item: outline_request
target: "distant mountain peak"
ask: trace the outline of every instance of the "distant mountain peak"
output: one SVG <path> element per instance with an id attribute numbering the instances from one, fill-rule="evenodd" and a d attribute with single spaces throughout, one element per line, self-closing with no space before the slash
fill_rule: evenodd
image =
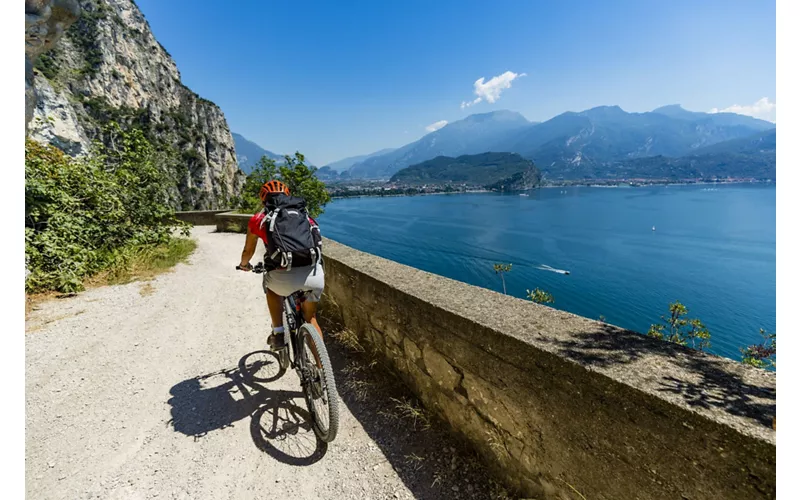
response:
<path id="1" fill-rule="evenodd" d="M 600 105 L 602 106 L 597 106 L 586 110 L 587 112 L 598 111 L 607 111 L 620 112 L 624 112 L 624 110 L 618 105 Z"/>
<path id="2" fill-rule="evenodd" d="M 527 123 L 529 121 L 521 114 L 515 111 L 505 110 L 498 110 L 484 113 L 472 114 L 460 121 L 475 122 L 480 122 L 493 120 L 496 121 L 523 121 Z"/>
<path id="3" fill-rule="evenodd" d="M 616 105 L 604 105 L 602 106 L 598 106 L 584 111 L 578 114 L 586 116 L 593 117 L 611 117 L 624 116 L 629 115 L 620 106 Z"/>
<path id="4" fill-rule="evenodd" d="M 675 111 L 688 111 L 683 108 L 681 104 L 672 104 L 668 105 L 662 106 L 653 110 L 652 112 L 657 113 L 661 113 Z"/>

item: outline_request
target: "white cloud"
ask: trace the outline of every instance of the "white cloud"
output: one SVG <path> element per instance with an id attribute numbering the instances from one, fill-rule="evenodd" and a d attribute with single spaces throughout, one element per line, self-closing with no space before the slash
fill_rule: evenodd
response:
<path id="1" fill-rule="evenodd" d="M 512 81 L 519 77 L 526 76 L 525 73 L 518 74 L 507 70 L 505 73 L 494 77 L 487 81 L 482 77 L 474 82 L 474 92 L 477 97 L 472 101 L 465 101 L 461 103 L 461 109 L 477 104 L 485 100 L 490 103 L 496 102 L 500 97 L 503 90 L 510 88 Z"/>
<path id="2" fill-rule="evenodd" d="M 727 112 L 750 116 L 764 120 L 766 120 L 774 123 L 776 120 L 776 103 L 770 101 L 767 97 L 763 97 L 751 105 L 743 105 L 735 104 L 724 109 L 712 108 L 708 113 L 714 113 Z"/>
<path id="3" fill-rule="evenodd" d="M 433 132 L 440 129 L 449 123 L 448 122 L 447 120 L 440 120 L 425 127 L 425 129 L 429 132 Z"/>

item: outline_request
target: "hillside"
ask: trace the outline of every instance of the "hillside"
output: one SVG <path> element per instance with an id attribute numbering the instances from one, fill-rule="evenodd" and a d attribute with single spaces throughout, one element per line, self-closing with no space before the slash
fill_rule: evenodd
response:
<path id="1" fill-rule="evenodd" d="M 356 164 L 364 161 L 370 158 L 386 154 L 393 152 L 397 148 L 386 148 L 370 154 L 361 155 L 345 158 L 325 165 L 332 171 L 338 173 L 346 171 Z"/>
<path id="2" fill-rule="evenodd" d="M 730 140 L 695 150 L 690 154 L 675 158 L 661 156 L 629 160 L 621 162 L 607 164 L 595 169 L 594 176 L 600 178 L 601 174 L 610 178 L 657 178 L 676 179 L 699 178 L 752 178 L 764 180 L 776 180 L 776 133 L 773 129 L 743 138 Z"/>
<path id="3" fill-rule="evenodd" d="M 246 174 L 251 172 L 253 168 L 263 155 L 269 158 L 279 162 L 284 160 L 283 156 L 277 154 L 263 148 L 257 144 L 236 133 L 231 133 L 234 140 L 237 157 L 238 166 Z"/>
<path id="4" fill-rule="evenodd" d="M 402 169 L 391 178 L 391 182 L 406 184 L 424 184 L 428 183 L 437 184 L 465 184 L 473 186 L 485 186 L 500 183 L 505 184 L 519 183 L 522 179 L 529 184 L 536 185 L 540 179 L 539 172 L 531 161 L 513 153 L 494 153 L 490 152 L 474 155 L 463 155 L 456 158 L 443 156 Z M 514 180 L 510 180 L 514 175 L 528 172 L 525 176 L 519 175 Z"/>
<path id="5" fill-rule="evenodd" d="M 660 107 L 651 112 L 679 119 L 692 121 L 705 120 L 709 120 L 717 125 L 728 126 L 743 126 L 759 130 L 767 130 L 774 127 L 774 124 L 769 122 L 748 116 L 728 112 L 716 113 L 693 112 L 683 109 L 679 104 L 675 104 Z"/>
<path id="6" fill-rule="evenodd" d="M 176 180 L 171 195 L 173 206 L 184 209 L 209 209 L 224 206 L 240 191 L 244 178 L 237 165 L 234 140 L 219 106 L 199 96 L 181 82 L 180 73 L 174 61 L 153 35 L 145 18 L 132 0 L 79 0 L 81 15 L 66 31 L 51 50 L 42 54 L 33 62 L 34 72 L 33 87 L 38 99 L 29 128 L 29 136 L 38 142 L 51 144 L 73 156 L 89 152 L 92 140 L 100 140 L 113 147 L 113 136 L 105 129 L 113 120 L 124 128 L 139 127 L 162 154 L 161 166 Z"/>
<path id="7" fill-rule="evenodd" d="M 774 153 L 776 150 L 776 129 L 774 128 L 769 130 L 741 138 L 727 141 L 704 147 L 693 151 L 692 155 L 729 154 L 735 153 L 738 154 L 745 153 L 743 154 Z"/>

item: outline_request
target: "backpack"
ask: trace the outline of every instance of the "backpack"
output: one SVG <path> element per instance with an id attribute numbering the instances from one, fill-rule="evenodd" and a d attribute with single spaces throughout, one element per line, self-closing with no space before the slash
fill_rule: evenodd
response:
<path id="1" fill-rule="evenodd" d="M 302 198 L 278 193 L 270 197 L 264 209 L 266 215 L 262 222 L 265 226 L 267 237 L 267 251 L 263 261 L 267 270 L 282 269 L 289 270 L 293 267 L 302 267 L 315 265 L 321 258 L 321 236 L 318 224 L 309 218 L 306 207 L 306 201 Z"/>

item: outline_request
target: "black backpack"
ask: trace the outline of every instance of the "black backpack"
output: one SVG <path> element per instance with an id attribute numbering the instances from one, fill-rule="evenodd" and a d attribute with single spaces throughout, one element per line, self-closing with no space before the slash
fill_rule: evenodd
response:
<path id="1" fill-rule="evenodd" d="M 267 250 L 264 260 L 266 269 L 271 270 L 280 268 L 288 270 L 294 267 L 302 267 L 315 265 L 321 258 L 321 235 L 317 224 L 309 220 L 305 199 L 279 193 L 273 195 L 267 200 L 263 222 L 267 235 Z"/>

